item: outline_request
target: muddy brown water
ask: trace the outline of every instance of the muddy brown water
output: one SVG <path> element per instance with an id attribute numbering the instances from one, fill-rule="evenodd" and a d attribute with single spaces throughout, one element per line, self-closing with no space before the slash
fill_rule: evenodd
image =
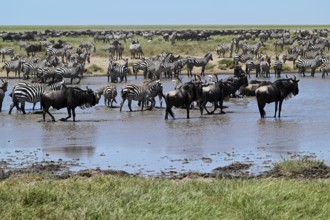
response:
<path id="1" fill-rule="evenodd" d="M 173 109 L 177 120 L 164 120 L 164 103 L 162 109 L 141 112 L 134 100 L 132 105 L 134 112 L 129 112 L 126 101 L 122 113 L 118 108 L 121 98 L 117 97 L 118 102 L 115 108 L 104 107 L 103 97 L 97 106 L 83 110 L 77 108 L 76 122 L 60 122 L 42 122 L 42 114 L 31 114 L 32 104 L 26 104 L 28 115 L 23 115 L 14 110 L 12 114 L 8 115 L 9 106 L 11 102 L 9 94 L 13 85 L 18 81 L 12 79 L 3 104 L 3 110 L 0 114 L 0 160 L 6 161 L 6 168 L 17 168 L 27 166 L 34 162 L 47 161 L 68 161 L 71 172 L 92 168 L 121 170 L 147 176 L 158 175 L 163 172 L 211 172 L 215 168 L 237 162 L 254 164 L 248 172 L 259 173 L 271 167 L 276 162 L 302 155 L 313 156 L 330 164 L 330 117 L 329 110 L 330 78 L 322 79 L 318 76 L 300 78 L 299 87 L 299 95 L 283 102 L 282 119 L 273 119 L 274 103 L 267 105 L 265 109 L 268 117 L 260 119 L 255 97 L 233 98 L 225 101 L 226 114 L 205 115 L 201 116 L 199 110 L 191 110 L 191 119 L 187 120 L 185 110 L 181 109 Z M 84 88 L 87 84 L 92 90 L 106 83 L 106 77 L 89 77 L 82 80 L 80 86 Z M 67 115 L 66 109 L 52 111 L 57 120 Z M 163 80 L 164 92 L 171 90 L 173 86 L 173 82 L 169 80 Z M 143 79 L 128 78 L 129 82 L 141 84 Z M 117 84 L 118 92 L 123 84 Z M 160 105 L 157 99 L 156 107 Z M 220 76 L 224 78 L 229 76 Z"/>

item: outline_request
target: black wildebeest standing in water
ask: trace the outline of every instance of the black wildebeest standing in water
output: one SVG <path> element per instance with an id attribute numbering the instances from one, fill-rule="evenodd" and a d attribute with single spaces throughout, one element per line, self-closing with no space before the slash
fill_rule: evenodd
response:
<path id="1" fill-rule="evenodd" d="M 82 109 L 93 106 L 97 104 L 98 97 L 91 89 L 83 90 L 77 87 L 69 87 L 63 86 L 61 90 L 55 91 L 46 92 L 42 94 L 41 98 L 41 102 L 43 110 L 43 119 L 45 122 L 45 115 L 47 112 L 55 123 L 55 117 L 49 112 L 49 108 L 52 107 L 58 110 L 66 107 L 68 112 L 68 117 L 60 119 L 61 121 L 65 121 L 71 117 L 71 111 L 72 113 L 74 123 L 75 121 L 75 108 L 79 106 Z"/>
<path id="2" fill-rule="evenodd" d="M 171 108 L 174 106 L 178 108 L 179 107 L 185 107 L 187 111 L 187 118 L 189 118 L 189 111 L 191 103 L 200 99 L 202 94 L 202 86 L 201 82 L 187 82 L 178 88 L 174 90 L 172 90 L 167 93 L 166 94 L 164 98 L 166 101 L 166 105 L 165 120 L 169 119 L 168 118 L 168 114 L 170 114 L 171 115 L 173 119 L 175 119 L 174 114 Z"/>
<path id="3" fill-rule="evenodd" d="M 279 107 L 278 119 L 280 117 L 282 105 L 283 100 L 290 98 L 293 94 L 294 96 L 299 93 L 298 84 L 299 80 L 298 79 L 297 81 L 295 76 L 294 79 L 290 78 L 286 79 L 281 79 L 277 80 L 270 85 L 262 86 L 257 89 L 255 94 L 256 94 L 257 101 L 260 114 L 261 118 L 264 118 L 266 114 L 264 108 L 267 102 L 268 104 L 275 101 L 275 111 L 274 116 L 276 119 L 277 108 Z"/>
<path id="4" fill-rule="evenodd" d="M 227 83 L 225 83 L 221 81 L 217 81 L 213 83 L 206 86 L 203 86 L 202 91 L 202 101 L 200 104 L 200 111 L 202 116 L 203 114 L 203 109 L 205 109 L 208 114 L 213 114 L 219 106 L 220 108 L 220 112 L 221 114 L 225 113 L 223 110 L 223 102 L 226 96 L 230 95 L 229 94 Z M 214 110 L 210 112 L 206 107 L 207 102 L 212 102 L 214 107 Z"/>

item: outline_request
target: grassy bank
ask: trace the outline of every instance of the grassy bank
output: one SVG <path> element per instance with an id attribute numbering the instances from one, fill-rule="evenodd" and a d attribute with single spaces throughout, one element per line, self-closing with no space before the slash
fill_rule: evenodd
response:
<path id="1" fill-rule="evenodd" d="M 146 179 L 134 177 L 100 176 L 90 178 L 78 177 L 62 180 L 57 180 L 37 175 L 26 175 L 22 176 L 14 176 L 0 183 L 0 215 L 2 219 L 133 219 L 330 219 L 330 187 L 329 180 L 296 180 L 274 179 L 230 180 L 226 179 L 218 180 L 205 180 L 197 179 L 182 181 L 172 180 Z"/>
<path id="2" fill-rule="evenodd" d="M 60 179 L 43 174 L 28 174 L 12 175 L 8 178 L 0 182 L 0 219 L 330 219 L 330 179 L 312 178 L 316 170 L 326 171 L 329 175 L 329 167 L 325 166 L 323 162 L 303 158 L 295 161 L 286 161 L 275 165 L 272 171 L 281 174 L 282 178 L 264 177 L 234 179 L 226 178 L 191 178 L 177 179 L 146 178 L 123 175 L 93 175 L 89 178 L 84 175 L 78 175 L 65 179 Z"/>

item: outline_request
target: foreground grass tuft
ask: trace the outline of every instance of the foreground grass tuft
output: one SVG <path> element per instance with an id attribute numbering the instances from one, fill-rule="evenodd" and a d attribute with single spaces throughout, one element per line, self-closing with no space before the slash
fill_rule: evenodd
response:
<path id="1" fill-rule="evenodd" d="M 176 180 L 122 176 L 93 176 L 89 178 L 77 176 L 63 180 L 59 180 L 52 177 L 34 174 L 27 174 L 23 175 L 14 175 L 0 182 L 0 215 L 2 219 L 316 219 L 330 219 L 330 180 L 286 179 L 282 178 L 244 179 L 190 179 Z"/>

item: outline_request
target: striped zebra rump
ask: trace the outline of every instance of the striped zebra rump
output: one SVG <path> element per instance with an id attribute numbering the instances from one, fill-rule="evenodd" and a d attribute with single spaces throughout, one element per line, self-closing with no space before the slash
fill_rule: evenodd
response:
<path id="1" fill-rule="evenodd" d="M 155 102 L 155 97 L 158 96 L 160 105 L 160 108 L 162 108 L 163 89 L 163 87 L 160 81 L 161 80 L 151 80 L 153 81 L 148 81 L 144 83 L 144 87 L 145 86 L 148 88 L 146 89 L 147 95 L 146 99 L 147 101 L 146 105 L 150 107 L 147 109 L 150 110 L 154 107 L 155 107 L 156 101 Z M 149 100 L 151 103 L 152 104 L 148 105 Z"/>
<path id="2" fill-rule="evenodd" d="M 117 103 L 116 99 L 115 99 L 117 95 L 117 88 L 115 84 L 110 84 L 106 85 L 96 89 L 95 92 L 98 96 L 98 100 L 100 99 L 102 95 L 104 96 L 104 100 L 105 106 L 109 106 L 111 103 L 111 107 L 113 107 L 113 102 Z"/>
<path id="3" fill-rule="evenodd" d="M 138 101 L 142 101 L 138 103 L 141 103 L 141 111 L 143 111 L 144 104 L 147 97 L 147 86 L 140 86 L 133 84 L 129 84 L 127 85 L 126 85 L 122 88 L 121 93 L 122 101 L 120 107 L 120 112 L 122 109 L 122 107 L 127 98 L 128 102 L 128 106 L 131 112 L 132 112 L 131 104 L 132 100 Z"/>
<path id="4" fill-rule="evenodd" d="M 14 55 L 14 48 L 10 47 L 5 47 L 0 49 L 0 54 L 2 57 L 2 62 L 6 61 L 5 60 L 5 55 L 10 55 L 8 56 L 13 57 Z"/>
<path id="5" fill-rule="evenodd" d="M 105 105 L 113 107 L 113 102 L 117 103 L 116 99 L 117 93 L 117 89 L 115 85 L 110 85 L 106 87 L 103 91 Z"/>
<path id="6" fill-rule="evenodd" d="M 61 89 L 64 84 L 64 80 L 60 82 L 54 83 L 49 85 L 45 84 L 20 82 L 15 85 L 14 86 L 10 95 L 12 98 L 12 103 L 10 107 L 9 113 L 10 115 L 13 108 L 14 107 L 15 107 L 23 112 L 23 114 L 26 114 L 25 109 L 25 102 L 33 103 L 33 107 L 32 110 L 34 110 L 37 102 L 40 102 L 41 98 L 41 95 L 46 91 L 54 90 L 58 90 Z M 19 103 L 21 104 L 21 108 L 19 108 Z"/>

